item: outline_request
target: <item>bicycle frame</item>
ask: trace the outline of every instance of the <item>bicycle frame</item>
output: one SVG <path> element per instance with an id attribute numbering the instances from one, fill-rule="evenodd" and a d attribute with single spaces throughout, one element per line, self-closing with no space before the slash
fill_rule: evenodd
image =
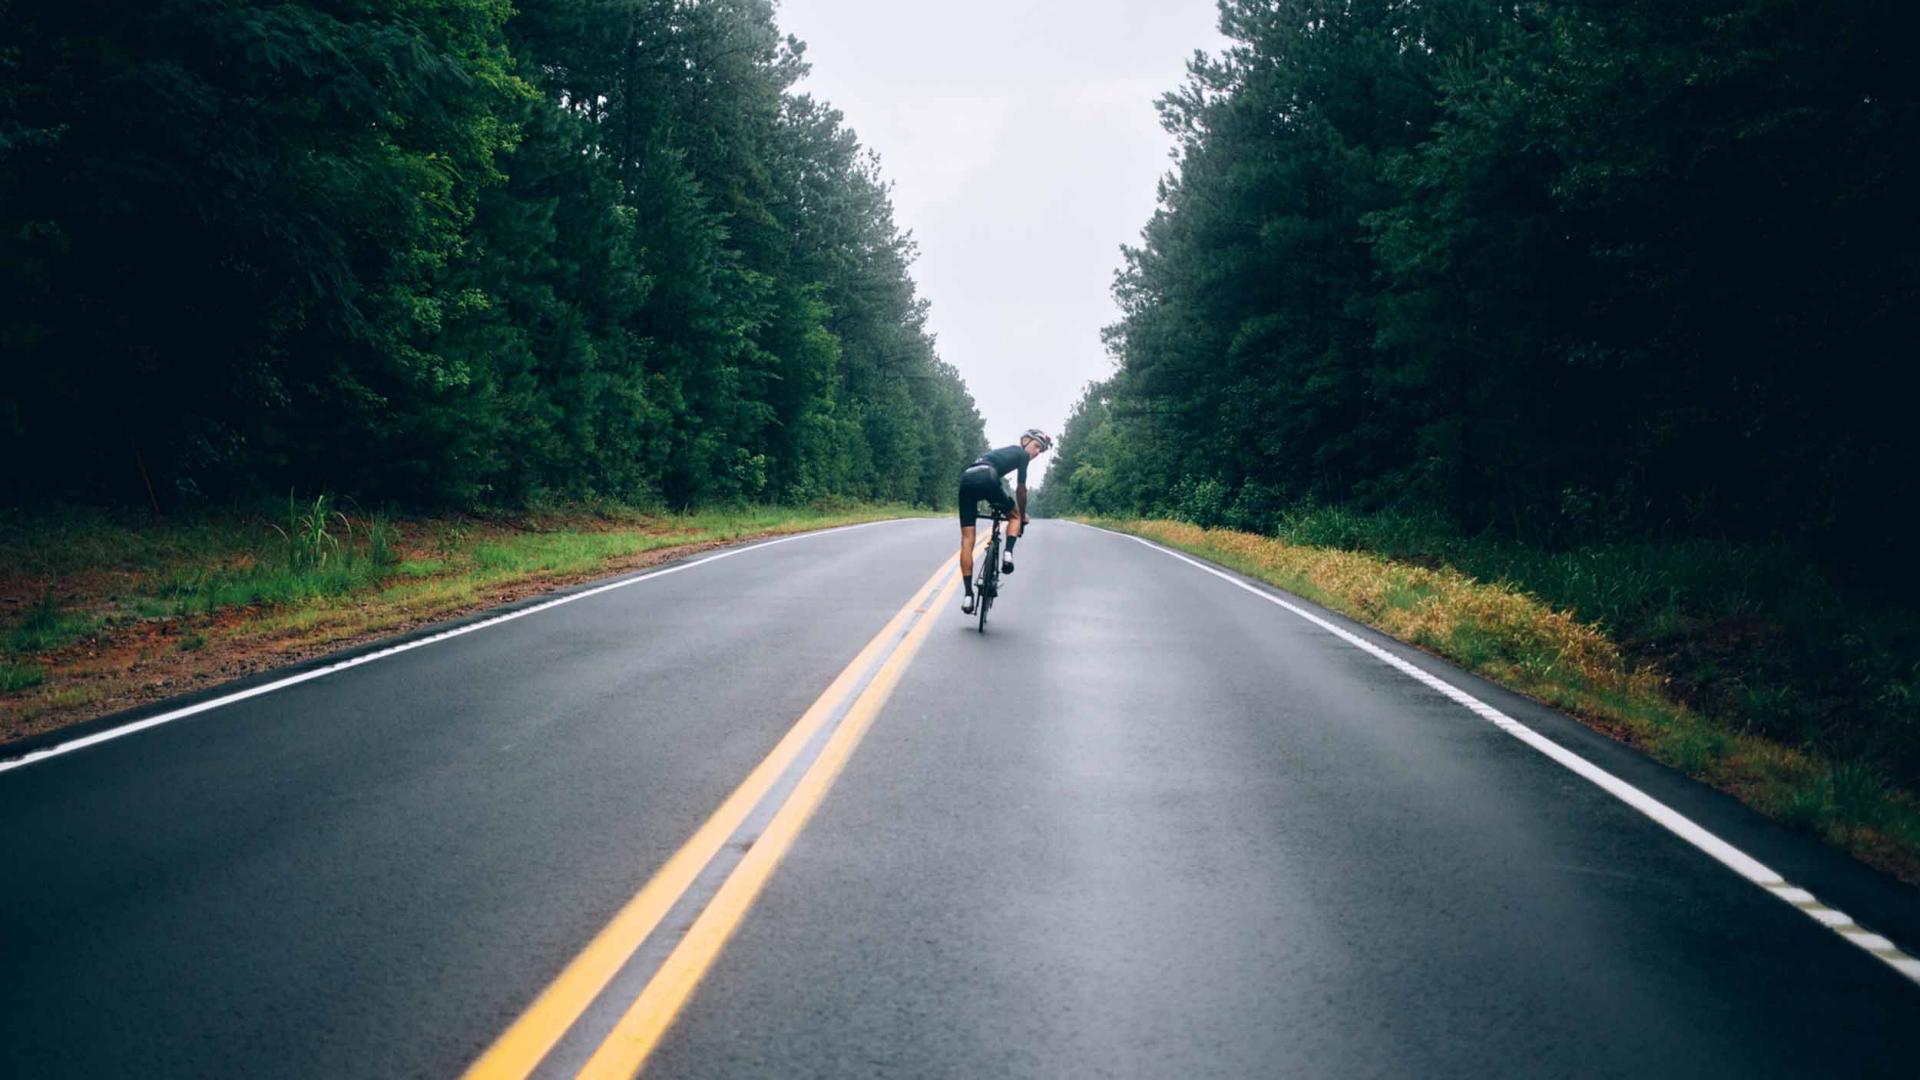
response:
<path id="1" fill-rule="evenodd" d="M 977 569 L 976 582 L 978 630 L 984 634 L 988 612 L 997 593 L 999 580 L 1002 538 L 1001 525 L 1010 519 L 996 507 L 989 506 L 992 523 L 989 540 Z"/>

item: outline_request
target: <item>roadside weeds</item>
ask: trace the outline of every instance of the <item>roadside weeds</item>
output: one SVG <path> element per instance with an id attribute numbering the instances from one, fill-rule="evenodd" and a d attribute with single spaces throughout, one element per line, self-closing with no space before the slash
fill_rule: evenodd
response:
<path id="1" fill-rule="evenodd" d="M 1744 801 L 1770 817 L 1809 831 L 1910 883 L 1920 883 L 1920 801 L 1885 781 L 1871 763 L 1786 745 L 1730 726 L 1677 700 L 1664 673 L 1655 664 L 1637 663 L 1602 629 L 1508 584 L 1479 581 L 1451 567 L 1415 565 L 1368 552 L 1299 545 L 1260 535 L 1164 520 L 1099 520 L 1093 522 L 1197 555 L 1324 605 L 1562 711 Z"/>
<path id="2" fill-rule="evenodd" d="M 0 534 L 0 745 L 588 580 L 627 573 L 731 543 L 923 513 L 900 505 L 808 509 L 757 507 L 670 514 L 609 510 L 482 519 L 465 517 L 408 518 L 350 514 L 324 502 L 295 505 L 320 530 L 305 534 L 305 546 L 278 523 L 244 516 L 167 526 L 122 526 L 97 517 L 31 523 Z"/>

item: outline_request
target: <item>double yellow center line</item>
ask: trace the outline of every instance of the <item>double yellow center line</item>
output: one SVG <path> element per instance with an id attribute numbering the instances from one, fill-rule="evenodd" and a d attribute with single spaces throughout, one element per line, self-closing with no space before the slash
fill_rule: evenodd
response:
<path id="1" fill-rule="evenodd" d="M 959 582 L 950 558 L 845 668 L 723 804 L 465 1073 L 467 1080 L 517 1080 L 532 1075 L 587 1010 L 596 1002 L 729 844 L 747 849 L 576 1075 L 595 1078 L 635 1076 L 728 939 L 872 723 L 933 624 L 930 614 L 947 604 Z M 770 796 L 795 769 L 803 770 L 768 818 Z M 750 835 L 754 821 L 767 822 L 757 836 Z"/>

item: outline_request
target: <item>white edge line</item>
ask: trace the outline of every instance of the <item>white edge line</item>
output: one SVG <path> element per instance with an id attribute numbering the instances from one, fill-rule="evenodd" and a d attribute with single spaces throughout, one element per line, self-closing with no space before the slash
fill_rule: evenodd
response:
<path id="1" fill-rule="evenodd" d="M 1920 961 L 1902 952 L 1884 937 L 1862 931 L 1850 918 L 1818 901 L 1811 893 L 1792 885 L 1770 868 L 1652 796 L 1488 704 L 1376 644 L 1285 599 L 1205 563 L 1138 536 L 1071 521 L 1076 525 L 1132 540 L 1217 577 L 1249 593 L 1281 607 L 1348 642 L 1452 700 L 1609 793 L 1739 875 L 1780 899 L 1916 983 L 1920 983 Z"/>
<path id="2" fill-rule="evenodd" d="M 729 557 L 785 543 L 871 526 L 919 518 L 893 518 L 804 532 L 722 551 L 696 560 L 621 579 L 526 607 L 361 655 L 346 660 L 64 742 L 0 762 L 0 774 L 164 724 L 381 659 L 477 631 L 597 595 L 684 571 Z"/>

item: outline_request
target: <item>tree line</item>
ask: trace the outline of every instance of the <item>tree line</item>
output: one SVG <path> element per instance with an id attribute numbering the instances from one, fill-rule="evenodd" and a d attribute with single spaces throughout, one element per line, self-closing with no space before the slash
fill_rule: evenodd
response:
<path id="1" fill-rule="evenodd" d="M 414 505 L 511 506 L 538 500 L 605 497 L 684 504 L 737 499 L 950 501 L 953 469 L 986 444 L 979 415 L 958 373 L 938 357 L 908 271 L 914 245 L 896 225 L 877 163 L 830 106 L 797 91 L 805 46 L 779 32 L 769 0 L 96 0 L 0 0 L 0 450 L 0 495 L 15 503 L 61 498 L 167 504 L 326 488 Z"/>
<path id="2" fill-rule="evenodd" d="M 1912 314 L 1920 309 L 1920 105 L 1901 50 L 1920 25 L 1920 8 L 1893 0 L 1221 0 L 1225 51 L 1193 60 L 1185 83 L 1159 101 L 1164 125 L 1178 138 L 1177 164 L 1114 286 L 1123 317 L 1106 332 L 1116 371 L 1088 389 L 1069 421 L 1043 496 L 1050 512 L 1163 513 L 1260 530 L 1302 502 L 1411 511 L 1544 544 L 1670 533 L 1789 538 L 1833 553 L 1891 552 L 1889 517 L 1917 494 L 1911 436 Z"/>

